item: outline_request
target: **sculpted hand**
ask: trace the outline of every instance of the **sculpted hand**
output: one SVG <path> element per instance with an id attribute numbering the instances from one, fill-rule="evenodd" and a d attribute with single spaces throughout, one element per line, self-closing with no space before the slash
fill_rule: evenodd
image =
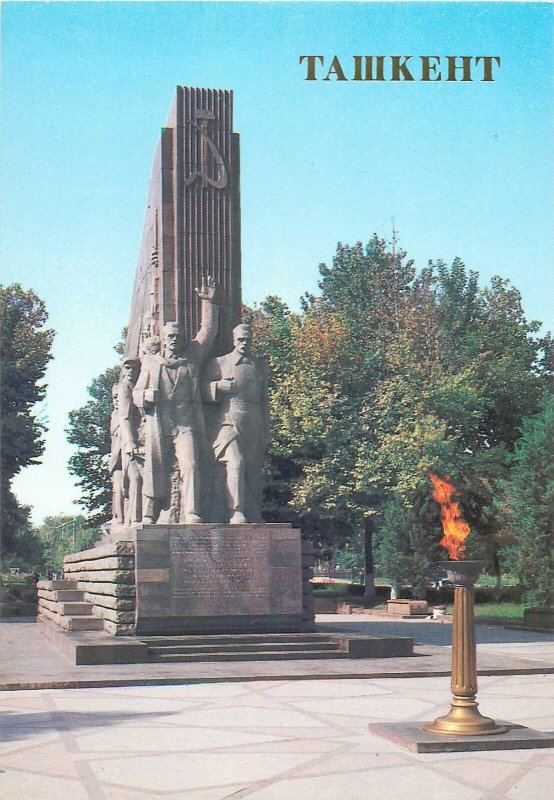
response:
<path id="1" fill-rule="evenodd" d="M 197 287 L 195 290 L 201 300 L 207 300 L 211 302 L 215 302 L 215 297 L 217 289 L 214 280 L 209 274 L 206 281 L 203 277 L 202 282 L 200 289 Z"/>
<path id="2" fill-rule="evenodd" d="M 152 404 L 157 403 L 159 398 L 159 390 L 151 388 L 144 390 L 144 402 Z"/>
<path id="3" fill-rule="evenodd" d="M 217 382 L 217 390 L 222 393 L 227 394 L 231 394 L 235 392 L 235 387 L 234 378 L 225 378 Z"/>
<path id="4" fill-rule="evenodd" d="M 139 447 L 136 443 L 134 443 L 128 447 L 127 452 L 127 453 L 131 459 L 133 459 L 141 457 L 141 451 Z"/>

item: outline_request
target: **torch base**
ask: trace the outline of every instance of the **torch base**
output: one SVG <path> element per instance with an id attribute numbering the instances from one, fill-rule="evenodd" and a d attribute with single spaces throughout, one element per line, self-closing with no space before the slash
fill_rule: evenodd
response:
<path id="1" fill-rule="evenodd" d="M 422 730 L 432 733 L 461 736 L 489 735 L 506 733 L 508 729 L 504 726 L 499 725 L 491 718 L 483 716 L 478 710 L 478 703 L 474 701 L 464 701 L 460 703 L 453 702 L 450 711 L 447 715 L 438 718 L 432 723 L 423 727 Z"/>

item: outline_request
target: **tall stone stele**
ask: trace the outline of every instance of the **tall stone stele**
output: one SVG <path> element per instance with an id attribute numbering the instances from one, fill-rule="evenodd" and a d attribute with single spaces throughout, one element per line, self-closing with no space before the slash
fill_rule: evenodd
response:
<path id="1" fill-rule="evenodd" d="M 142 477 L 141 521 L 149 525 L 158 522 L 198 524 L 205 520 L 226 521 L 224 491 L 208 439 L 215 434 L 207 422 L 201 391 L 204 362 L 224 353 L 233 346 L 232 329 L 240 322 L 241 298 L 239 162 L 239 135 L 233 132 L 233 101 L 231 91 L 178 87 L 154 157 L 145 222 L 136 275 L 124 356 L 141 359 L 141 370 L 132 395 L 140 422 L 136 435 L 141 444 L 134 458 Z M 111 528 L 112 537 L 126 535 L 126 526 L 119 524 L 120 513 L 115 515 Z"/>

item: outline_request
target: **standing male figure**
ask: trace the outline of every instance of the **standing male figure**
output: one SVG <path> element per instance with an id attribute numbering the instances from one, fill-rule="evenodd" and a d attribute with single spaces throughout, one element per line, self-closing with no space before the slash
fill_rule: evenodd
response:
<path id="1" fill-rule="evenodd" d="M 125 516 L 124 509 L 123 474 L 122 465 L 120 419 L 118 407 L 119 401 L 119 387 L 116 383 L 112 388 L 111 392 L 113 408 L 112 412 L 110 425 L 111 447 L 110 457 L 108 467 L 112 482 L 112 517 L 111 524 L 113 529 L 117 526 L 123 525 Z"/>
<path id="2" fill-rule="evenodd" d="M 231 524 L 261 521 L 261 505 L 263 482 L 263 461 L 269 435 L 269 414 L 267 390 L 268 369 L 263 360 L 251 354 L 252 332 L 248 324 L 243 323 L 233 329 L 234 351 L 212 360 L 207 367 L 203 383 L 203 397 L 206 402 L 219 404 L 219 412 L 214 432 L 212 447 L 215 459 L 225 465 L 228 510 Z"/>
<path id="3" fill-rule="evenodd" d="M 201 403 L 198 388 L 199 372 L 217 335 L 219 309 L 215 302 L 215 285 L 209 277 L 197 291 L 201 301 L 201 326 L 195 338 L 185 346 L 180 328 L 176 322 L 165 323 L 163 330 L 163 351 L 159 354 L 153 354 L 144 360 L 139 378 L 133 393 L 134 402 L 145 413 L 145 462 L 143 476 L 143 522 L 149 524 L 156 522 L 162 508 L 169 506 L 171 491 L 171 478 L 174 462 L 178 464 L 180 496 L 179 522 L 190 524 L 203 522 L 200 515 L 200 447 L 205 434 Z"/>
<path id="4" fill-rule="evenodd" d="M 121 377 L 118 386 L 118 411 L 120 426 L 121 458 L 123 479 L 123 489 L 125 500 L 125 523 L 129 525 L 141 521 L 141 495 L 143 452 L 140 445 L 140 429 L 141 423 L 139 411 L 133 401 L 133 390 L 136 384 L 140 367 L 140 360 L 133 358 L 127 358 L 123 361 Z"/>

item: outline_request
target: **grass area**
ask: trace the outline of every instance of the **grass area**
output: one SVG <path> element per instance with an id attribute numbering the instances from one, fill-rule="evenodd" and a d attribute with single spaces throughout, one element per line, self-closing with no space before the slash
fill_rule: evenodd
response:
<path id="1" fill-rule="evenodd" d="M 511 620 L 520 620 L 523 616 L 523 611 L 526 604 L 520 603 L 501 602 L 503 603 L 483 603 L 475 604 L 475 618 L 491 618 Z M 453 605 L 448 603 L 446 613 L 453 614 Z"/>
<path id="2" fill-rule="evenodd" d="M 316 596 L 330 596 L 338 594 L 343 594 L 347 591 L 352 582 L 343 580 L 333 579 L 330 581 L 327 579 L 317 579 L 312 581 L 312 588 Z"/>
<path id="3" fill-rule="evenodd" d="M 485 574 L 482 574 L 478 579 L 476 583 L 477 586 L 496 586 L 496 578 L 493 576 Z M 502 587 L 513 586 L 518 585 L 518 581 L 515 577 L 509 574 L 502 574 L 501 585 Z"/>

